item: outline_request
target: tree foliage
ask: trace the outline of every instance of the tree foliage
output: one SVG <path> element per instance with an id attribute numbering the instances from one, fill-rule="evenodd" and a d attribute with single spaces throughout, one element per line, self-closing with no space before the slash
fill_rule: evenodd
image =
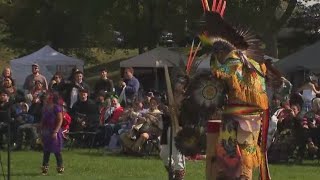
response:
<path id="1" fill-rule="evenodd" d="M 78 49 L 81 56 L 87 53 L 85 50 L 93 47 L 105 49 L 111 49 L 115 47 L 114 40 L 114 30 L 120 31 L 124 36 L 126 41 L 125 48 L 139 48 L 141 53 L 146 46 L 150 49 L 154 47 L 158 44 L 161 32 L 166 31 L 173 32 L 176 41 L 179 42 L 185 39 L 187 33 L 191 31 L 197 31 L 197 23 L 202 15 L 201 0 L 0 0 L 0 43 L 6 46 L 14 48 L 24 49 L 31 51 L 39 48 L 48 43 L 55 48 L 62 48 L 66 53 L 70 49 Z M 289 22 L 290 26 L 294 26 L 294 22 L 307 21 L 309 25 L 305 24 L 303 28 L 310 28 L 316 30 L 315 24 L 316 16 L 307 17 L 311 9 L 307 11 L 303 15 L 303 10 L 295 12 L 296 7 L 300 7 L 298 0 L 227 0 L 228 5 L 225 18 L 234 24 L 243 24 L 248 26 L 259 34 L 264 41 L 269 55 L 277 56 L 277 35 L 281 28 L 285 26 L 292 13 L 295 13 L 296 19 Z"/>
<path id="2" fill-rule="evenodd" d="M 289 20 L 287 25 L 283 32 L 286 33 L 279 37 L 279 41 L 280 47 L 283 50 L 281 56 L 285 56 L 294 52 L 304 47 L 314 43 L 320 39 L 320 4 L 315 4 L 311 6 L 306 6 L 302 4 L 299 4 L 296 10 L 292 16 Z"/>

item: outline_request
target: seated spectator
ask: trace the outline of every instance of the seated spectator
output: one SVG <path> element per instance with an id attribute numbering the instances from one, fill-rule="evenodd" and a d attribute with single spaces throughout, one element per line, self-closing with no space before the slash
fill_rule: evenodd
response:
<path id="1" fill-rule="evenodd" d="M 11 114 L 9 114 L 11 110 L 11 103 L 9 101 L 9 97 L 7 93 L 3 91 L 0 91 L 0 126 L 0 147 L 3 148 L 3 144 L 4 144 L 3 140 L 3 136 L 7 134 L 8 121 L 11 119 Z"/>
<path id="2" fill-rule="evenodd" d="M 35 81 L 35 82 L 34 86 L 30 92 L 30 93 L 32 96 L 32 103 L 36 103 L 40 101 L 40 97 L 44 95 L 46 92 L 46 88 L 45 90 L 44 86 L 41 81 Z"/>
<path id="3" fill-rule="evenodd" d="M 101 92 L 107 93 L 109 94 L 114 92 L 114 85 L 112 80 L 108 78 L 108 73 L 106 69 L 101 70 L 100 79 L 96 82 L 94 90 L 95 94 L 97 94 Z"/>
<path id="4" fill-rule="evenodd" d="M 148 92 L 145 97 L 144 100 L 144 108 L 148 109 L 149 107 L 150 102 L 151 98 L 155 97 L 154 96 L 153 92 Z"/>
<path id="5" fill-rule="evenodd" d="M 111 100 L 111 104 L 112 114 L 110 114 L 110 116 L 106 119 L 106 123 L 109 124 L 116 124 L 119 120 L 119 119 L 122 114 L 124 110 L 122 106 L 119 104 L 118 99 L 117 97 L 113 97 Z"/>
<path id="6" fill-rule="evenodd" d="M 79 99 L 73 106 L 70 112 L 71 116 L 73 120 L 70 127 L 70 131 L 96 131 L 94 130 L 98 127 L 99 121 L 98 122 L 99 113 L 98 108 L 94 102 L 88 98 L 88 90 L 84 89 L 80 89 L 79 95 Z"/>
<path id="7" fill-rule="evenodd" d="M 121 134 L 120 138 L 122 142 L 124 150 L 124 152 L 131 151 L 135 152 L 140 153 L 143 145 L 150 137 L 154 137 L 157 138 L 161 135 L 162 123 L 161 116 L 161 112 L 158 108 L 158 102 L 156 98 L 152 98 L 150 101 L 150 107 L 148 111 L 148 112 L 141 114 L 133 114 L 133 117 L 137 119 L 137 121 L 135 125 L 133 125 L 132 129 L 130 132 Z"/>
<path id="8" fill-rule="evenodd" d="M 4 78 L 1 85 L 2 88 L 1 89 L 7 93 L 10 98 L 10 101 L 14 102 L 15 100 L 16 91 L 16 87 L 14 86 L 13 81 L 10 77 L 6 77 L 8 78 Z"/>
<path id="9" fill-rule="evenodd" d="M 308 131 L 307 140 L 308 148 L 309 152 L 316 153 L 318 149 L 318 146 L 320 142 L 319 140 L 320 130 L 320 98 L 316 98 L 312 100 L 312 106 L 311 111 L 307 112 L 304 116 L 302 124 L 303 128 L 307 129 L 304 131 Z"/>
<path id="10" fill-rule="evenodd" d="M 0 85 L 2 85 L 4 80 L 7 78 L 10 78 L 12 82 L 12 86 L 15 86 L 15 83 L 12 77 L 11 70 L 9 67 L 5 67 L 3 70 L 2 74 L 0 78 Z"/>
<path id="11" fill-rule="evenodd" d="M 111 107 L 108 108 L 101 112 L 100 123 L 99 135 L 98 139 L 99 139 L 101 145 L 104 145 L 109 144 L 110 140 L 110 139 L 114 134 L 117 135 L 118 133 L 118 131 L 121 127 L 121 123 L 119 123 L 119 120 L 122 115 L 124 111 L 123 107 L 120 105 L 116 96 L 112 96 L 111 99 Z"/>
<path id="12" fill-rule="evenodd" d="M 132 127 L 137 121 L 137 115 L 139 116 L 147 111 L 143 108 L 143 107 L 142 103 L 139 101 L 135 101 L 132 105 L 132 107 L 128 107 L 120 117 L 119 120 L 118 127 L 120 127 L 116 129 L 120 129 L 116 132 L 115 131 L 112 137 L 111 135 L 111 139 L 108 148 L 112 150 L 113 149 L 118 149 L 120 148 L 120 144 L 119 139 L 120 141 L 120 135 L 123 133 L 129 133 L 127 132 L 131 131 Z"/>
<path id="13" fill-rule="evenodd" d="M 34 123 L 34 116 L 28 113 L 29 109 L 29 108 L 28 104 L 24 103 L 21 103 L 21 107 L 22 109 L 21 113 L 19 113 L 15 119 L 16 124 L 17 128 L 17 135 L 16 146 L 15 150 L 20 150 L 22 147 L 22 142 L 24 138 L 23 137 L 24 133 L 26 133 L 26 137 L 25 138 L 27 143 L 25 144 L 30 144 L 31 148 L 35 147 L 37 140 L 39 137 L 38 133 L 37 132 L 38 125 L 35 121 Z"/>
<path id="14" fill-rule="evenodd" d="M 144 109 L 141 101 L 136 100 L 132 105 L 132 107 L 129 107 L 127 108 L 119 119 L 119 122 L 123 123 L 121 129 L 118 131 L 120 135 L 121 134 L 125 132 L 129 132 L 129 129 L 131 132 L 132 127 L 137 123 L 138 117 L 139 117 L 143 116 L 141 115 L 148 112 L 148 110 Z"/>
<path id="15" fill-rule="evenodd" d="M 68 109 L 65 103 L 64 102 L 62 106 L 63 108 L 62 114 L 63 116 L 63 121 L 61 127 L 64 140 L 65 139 L 67 139 L 67 135 L 70 129 L 70 125 L 72 121 L 72 119 L 67 110 Z"/>
<path id="16" fill-rule="evenodd" d="M 106 93 L 102 91 L 96 94 L 96 103 L 99 109 L 99 113 L 100 112 L 105 108 L 109 106 L 110 107 L 108 104 L 108 101 L 106 101 Z"/>
<path id="17" fill-rule="evenodd" d="M 305 132 L 302 128 L 301 124 L 302 120 L 300 116 L 302 103 L 298 103 L 292 101 L 291 104 L 285 104 L 283 108 L 279 109 L 275 114 L 278 121 L 278 126 L 274 141 L 270 147 L 269 152 L 269 161 L 287 161 L 290 157 L 297 156 L 298 160 L 302 160 L 305 149 L 306 141 Z M 296 148 L 299 150 L 295 153 Z"/>
<path id="18" fill-rule="evenodd" d="M 33 94 L 27 94 L 26 97 L 26 102 L 29 106 L 30 103 L 29 114 L 33 115 L 35 120 L 34 121 L 38 123 L 39 122 L 40 122 L 42 114 L 41 112 L 42 112 L 41 110 L 43 106 L 43 103 L 45 95 L 46 94 L 45 91 L 39 91 L 38 93 L 36 92 Z"/>
<path id="19" fill-rule="evenodd" d="M 35 82 L 38 81 L 43 85 L 43 89 L 46 90 L 48 89 L 48 86 L 46 78 L 42 75 L 40 73 L 40 68 L 38 64 L 33 64 L 32 67 L 32 74 L 26 77 L 23 87 L 25 90 L 29 91 L 29 92 L 33 90 Z"/>

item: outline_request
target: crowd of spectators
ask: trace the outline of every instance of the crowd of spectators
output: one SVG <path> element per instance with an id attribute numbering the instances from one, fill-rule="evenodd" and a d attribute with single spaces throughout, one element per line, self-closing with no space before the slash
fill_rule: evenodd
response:
<path id="1" fill-rule="evenodd" d="M 69 77 L 65 78 L 60 72 L 56 72 L 49 81 L 42 75 L 38 64 L 33 64 L 31 68 L 31 74 L 27 76 L 23 85 L 23 89 L 16 89 L 14 78 L 13 80 L 10 68 L 5 68 L 0 79 L 0 122 L 0 146 L 3 147 L 6 143 L 8 126 L 11 131 L 11 143 L 15 150 L 19 150 L 29 148 L 34 149 L 41 148 L 41 119 L 44 117 L 42 112 L 46 105 L 44 102 L 45 95 L 49 92 L 55 94 L 58 99 L 56 102 L 63 110 L 63 117 L 62 130 L 65 141 L 72 139 L 87 147 L 95 146 L 100 147 L 104 147 L 109 150 L 116 151 L 121 150 L 125 152 L 141 153 L 145 142 L 149 139 L 158 139 L 161 133 L 162 124 L 161 117 L 162 111 L 158 109 L 162 105 L 159 95 L 155 92 L 148 92 L 143 95 L 139 94 L 140 84 L 138 80 L 134 75 L 134 70 L 131 68 L 126 68 L 123 75 L 123 79 L 118 83 L 114 83 L 108 76 L 108 71 L 104 69 L 100 71 L 100 77 L 92 88 L 85 82 L 85 74 L 78 69 L 74 68 Z M 95 135 L 94 142 L 87 136 L 85 132 L 89 132 Z M 77 132 L 81 132 L 81 138 L 76 136 Z"/>
<path id="2" fill-rule="evenodd" d="M 320 158 L 319 148 L 320 144 L 320 94 L 318 80 L 315 76 L 310 76 L 307 80 L 305 84 L 292 93 L 290 100 L 284 101 L 282 97 L 275 95 L 272 100 L 271 108 L 270 112 L 271 116 L 270 120 L 269 137 L 268 143 L 269 149 L 269 159 L 271 162 L 288 161 L 293 160 L 296 162 L 300 163 L 307 158 Z"/>

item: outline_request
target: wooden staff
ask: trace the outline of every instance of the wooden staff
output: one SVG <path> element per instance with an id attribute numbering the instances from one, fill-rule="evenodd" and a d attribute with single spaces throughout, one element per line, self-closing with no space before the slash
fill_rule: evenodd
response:
<path id="1" fill-rule="evenodd" d="M 165 74 L 166 84 L 168 96 L 169 105 L 171 121 L 171 125 L 173 132 L 173 136 L 174 138 L 177 134 L 179 130 L 179 126 L 176 105 L 174 98 L 173 92 L 172 89 L 170 77 L 167 65 L 164 65 Z"/>

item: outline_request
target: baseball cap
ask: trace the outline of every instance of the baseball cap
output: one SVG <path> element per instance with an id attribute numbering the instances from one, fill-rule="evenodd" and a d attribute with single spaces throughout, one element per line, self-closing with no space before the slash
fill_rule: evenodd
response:
<path id="1" fill-rule="evenodd" d="M 37 63 L 33 63 L 32 66 L 40 67 L 39 66 Z"/>

